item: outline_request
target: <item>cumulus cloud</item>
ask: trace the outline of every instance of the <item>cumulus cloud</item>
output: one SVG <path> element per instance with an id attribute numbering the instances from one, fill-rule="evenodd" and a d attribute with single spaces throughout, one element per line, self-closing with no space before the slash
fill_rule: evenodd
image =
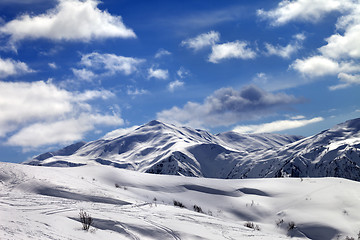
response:
<path id="1" fill-rule="evenodd" d="M 298 128 L 311 124 L 325 120 L 321 117 L 314 117 L 316 118 L 308 119 L 304 119 L 296 120 L 298 119 L 286 120 L 280 120 L 269 123 L 267 123 L 256 125 L 241 125 L 237 126 L 232 130 L 239 133 L 264 133 L 277 132 L 292 129 Z"/>
<path id="2" fill-rule="evenodd" d="M 222 88 L 216 91 L 205 99 L 203 103 L 189 102 L 185 104 L 182 108 L 176 107 L 166 110 L 157 113 L 157 118 L 160 120 L 177 124 L 189 125 L 195 127 L 208 127 L 227 126 L 243 120 L 251 120 L 274 114 L 278 111 L 287 108 L 292 104 L 298 103 L 300 100 L 293 96 L 282 93 L 269 93 L 255 86 L 251 85 L 245 87 L 240 90 L 236 90 L 232 88 Z"/>
<path id="3" fill-rule="evenodd" d="M 8 76 L 12 76 L 24 74 L 34 72 L 26 63 L 20 61 L 16 61 L 12 59 L 6 58 L 8 59 L 2 59 L 0 56 L 0 79 L 8 77 Z"/>
<path id="4" fill-rule="evenodd" d="M 190 38 L 181 42 L 181 45 L 194 50 L 197 51 L 206 47 L 212 46 L 213 45 L 220 40 L 220 33 L 213 31 L 209 31 L 211 32 L 201 34 L 193 38 Z"/>
<path id="5" fill-rule="evenodd" d="M 183 87 L 185 83 L 182 81 L 177 80 L 170 82 L 168 86 L 168 90 L 171 92 L 173 92 L 177 89 Z"/>
<path id="6" fill-rule="evenodd" d="M 222 60 L 227 59 L 233 58 L 244 59 L 252 59 L 256 57 L 256 53 L 250 48 L 249 48 L 247 43 L 242 41 L 236 41 L 234 42 L 230 42 L 222 44 L 219 44 L 212 46 L 212 51 L 210 55 L 208 60 L 213 63 L 217 63 Z"/>
<path id="7" fill-rule="evenodd" d="M 299 59 L 295 60 L 295 61 L 290 67 L 298 71 L 311 77 L 316 77 L 335 74 L 339 71 L 340 67 L 338 63 L 335 61 L 330 59 L 323 56 L 314 56 L 309 58 L 301 60 Z"/>
<path id="8" fill-rule="evenodd" d="M 360 44 L 358 43 L 360 38 L 360 2 L 351 0 L 332 0 L 328 1 L 322 0 L 303 0 L 287 1 L 283 0 L 275 9 L 269 11 L 259 10 L 258 14 L 263 17 L 269 19 L 273 25 L 282 25 L 294 20 L 313 21 L 317 21 L 330 12 L 338 12 L 341 14 L 336 23 L 335 28 L 335 33 L 324 39 L 326 44 L 318 48 L 318 54 L 301 60 L 299 58 L 290 66 L 299 72 L 311 77 L 316 77 L 328 75 L 338 76 L 340 83 L 329 88 L 331 91 L 348 87 L 357 83 L 357 81 L 350 81 L 348 76 L 358 76 L 360 72 Z"/>
<path id="9" fill-rule="evenodd" d="M 33 39 L 44 38 L 54 40 L 68 40 L 89 41 L 93 39 L 100 39 L 113 37 L 122 38 L 135 38 L 136 36 L 133 31 L 125 26 L 120 16 L 114 16 L 106 11 L 102 11 L 96 7 L 100 2 L 96 0 L 87 0 L 83 1 L 75 0 L 59 0 L 58 5 L 53 9 L 48 10 L 47 12 L 42 14 L 33 16 L 34 15 L 25 14 L 7 23 L 0 27 L 0 33 L 10 36 L 13 42 L 17 42 L 21 40 L 29 38 Z"/>
<path id="10" fill-rule="evenodd" d="M 148 76 L 149 80 L 151 78 L 161 79 L 166 80 L 169 76 L 168 70 L 161 69 L 157 69 L 149 68 L 148 71 Z"/>
<path id="11" fill-rule="evenodd" d="M 102 72 L 102 74 L 113 75 L 119 72 L 126 75 L 129 75 L 137 71 L 138 66 L 146 60 L 136 58 L 120 56 L 113 54 L 102 54 L 95 52 L 92 53 L 83 55 L 81 59 L 80 64 L 86 67 Z"/>
<path id="12" fill-rule="evenodd" d="M 326 39 L 327 44 L 319 48 L 320 53 L 321 53 L 325 56 L 335 59 L 360 59 L 360 46 L 359 42 L 360 34 L 360 17 L 356 16 L 358 17 L 354 17 L 354 21 L 356 18 L 356 23 L 351 24 L 345 27 L 345 31 L 343 35 L 337 33 L 331 36 Z M 360 15 L 360 2 L 359 4 L 358 9 L 357 15 Z"/>
<path id="13" fill-rule="evenodd" d="M 97 124 L 110 125 L 119 125 L 123 124 L 123 120 L 119 116 L 112 114 L 102 114 L 97 111 L 87 102 L 91 100 L 112 98 L 115 94 L 106 90 L 90 90 L 82 92 L 70 92 L 60 88 L 50 83 L 39 81 L 37 82 L 0 82 L 0 105 L 1 109 L 0 122 L 0 137 L 7 138 L 7 144 L 16 146 L 29 147 L 35 147 L 57 143 L 63 143 L 75 140 L 79 140 L 83 137 L 85 133 L 93 129 Z M 82 126 L 78 126 L 76 121 L 82 122 Z M 54 137 L 50 135 L 56 133 Z"/>
<path id="14" fill-rule="evenodd" d="M 345 10 L 342 3 L 349 1 L 337 0 L 296 0 L 294 1 L 282 0 L 275 9 L 268 11 L 261 9 L 257 11 L 258 16 L 270 20 L 272 25 L 282 25 L 295 20 L 310 21 L 314 22 L 319 20 L 326 14 L 333 11 Z"/>

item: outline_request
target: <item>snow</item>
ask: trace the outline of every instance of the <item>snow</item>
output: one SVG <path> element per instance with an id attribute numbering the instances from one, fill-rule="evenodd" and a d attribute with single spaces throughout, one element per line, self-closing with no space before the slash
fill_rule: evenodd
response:
<path id="1" fill-rule="evenodd" d="M 0 163 L 0 240 L 13 239 L 215 239 L 291 239 L 332 239 L 344 239 L 348 236 L 356 237 L 360 229 L 360 183 L 340 178 L 289 178 L 239 179 L 215 179 L 149 174 L 101 165 L 87 165 L 70 168 L 35 166 L 7 163 Z M 83 231 L 77 217 L 81 208 L 95 219 L 89 231 Z M 248 222 L 259 226 L 260 231 L 253 230 L 243 225 Z M 173 205 L 174 200 L 181 202 L 187 208 L 180 208 Z M 193 211 L 193 205 L 199 206 L 203 213 Z M 294 229 L 288 230 L 290 221 L 295 223 Z"/>

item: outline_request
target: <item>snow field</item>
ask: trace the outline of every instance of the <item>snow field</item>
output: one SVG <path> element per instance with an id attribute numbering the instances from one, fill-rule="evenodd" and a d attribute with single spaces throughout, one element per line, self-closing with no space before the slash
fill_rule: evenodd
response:
<path id="1" fill-rule="evenodd" d="M 257 179 L 235 180 L 196 178 L 148 174 L 114 168 L 109 166 L 85 166 L 69 168 L 30 166 L 0 162 L 0 239 L 215 239 L 290 239 L 305 238 L 312 239 L 343 239 L 347 236 L 356 238 L 360 228 L 360 183 L 339 178 L 309 178 Z M 78 217 L 80 208 L 89 213 L 94 219 L 93 225 L 88 232 L 82 230 Z M 244 223 L 252 223 L 259 226 L 260 232 L 246 227 Z M 174 200 L 182 203 L 186 208 L 173 207 Z M 194 205 L 200 207 L 203 213 L 193 211 Z M 290 221 L 295 223 L 294 229 L 288 230 Z"/>

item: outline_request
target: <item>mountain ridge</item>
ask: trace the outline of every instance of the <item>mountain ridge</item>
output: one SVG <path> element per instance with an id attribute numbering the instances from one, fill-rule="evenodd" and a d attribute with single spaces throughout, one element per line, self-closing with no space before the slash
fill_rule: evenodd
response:
<path id="1" fill-rule="evenodd" d="M 197 177 L 224 178 L 251 178 L 274 177 L 325 177 L 329 176 L 340 177 L 360 181 L 360 117 L 337 125 L 316 135 L 304 138 L 297 136 L 290 136 L 266 133 L 258 134 L 241 134 L 234 132 L 227 132 L 214 135 L 206 131 L 187 127 L 180 127 L 154 120 L 131 131 L 121 135 L 105 139 L 101 139 L 84 144 L 75 145 L 80 147 L 71 154 L 56 155 L 59 151 L 39 155 L 27 163 L 33 165 L 58 166 L 78 166 L 88 164 L 101 164 L 143 172 L 159 174 L 192 176 Z"/>

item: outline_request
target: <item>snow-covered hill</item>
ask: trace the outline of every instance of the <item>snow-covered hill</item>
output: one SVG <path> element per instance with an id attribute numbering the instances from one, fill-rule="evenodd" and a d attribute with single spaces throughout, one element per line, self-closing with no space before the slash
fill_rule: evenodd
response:
<path id="1" fill-rule="evenodd" d="M 183 240 L 206 239 L 212 240 L 243 239 L 271 240 L 276 239 L 303 239 L 324 240 L 337 239 L 342 240 L 356 238 L 360 228 L 360 182 L 336 178 L 227 179 L 216 179 L 148 174 L 100 165 L 89 165 L 70 168 L 61 168 L 4 163 L 0 163 L 0 240 L 27 239 L 47 240 L 52 239 L 62 240 L 69 239 L 87 240 L 96 239 L 172 239 Z M 84 231 L 79 220 L 80 209 L 90 214 L 94 221 L 89 231 Z M 174 200 L 178 206 L 182 204 L 184 208 L 174 206 Z"/>
<path id="2" fill-rule="evenodd" d="M 179 127 L 154 120 L 126 134 L 114 137 L 102 139 L 85 144 L 81 143 L 72 145 L 56 152 L 44 153 L 26 163 L 32 165 L 55 166 L 78 166 L 86 164 L 101 164 L 144 172 L 160 174 L 193 176 L 200 177 L 206 177 L 227 178 L 229 174 L 241 159 L 251 153 L 261 150 L 277 148 L 300 139 L 302 137 L 273 134 L 240 134 L 233 132 L 222 133 L 217 135 L 213 135 L 203 130 L 197 130 L 186 127 Z"/>

